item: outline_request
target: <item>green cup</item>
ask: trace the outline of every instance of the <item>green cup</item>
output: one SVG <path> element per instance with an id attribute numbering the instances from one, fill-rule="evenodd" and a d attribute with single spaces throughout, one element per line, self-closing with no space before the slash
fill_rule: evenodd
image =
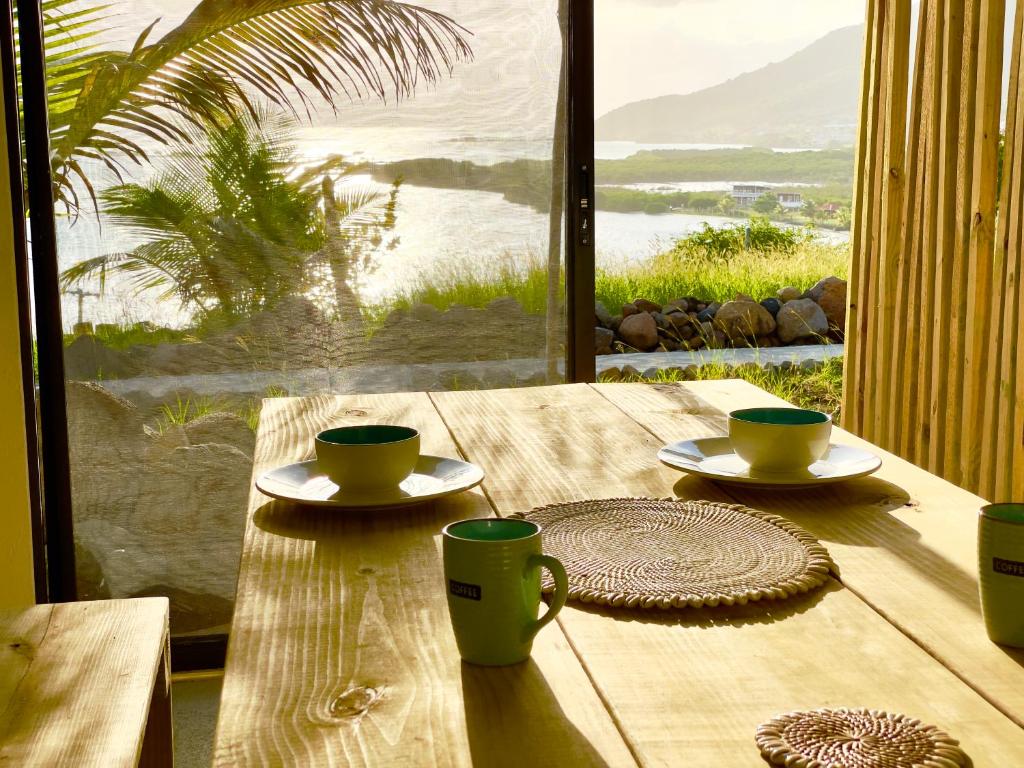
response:
<path id="1" fill-rule="evenodd" d="M 517 519 L 473 519 L 450 524 L 443 529 L 443 559 L 449 611 L 460 655 L 467 662 L 489 666 L 511 665 L 526 660 L 531 652 L 533 640 L 539 630 L 552 621 L 565 603 L 568 591 L 567 577 L 563 565 L 553 557 L 542 554 L 541 529 L 536 523 Z M 541 595 L 541 568 L 547 568 L 553 576 L 556 587 L 551 605 L 541 619 L 537 618 Z"/>
<path id="2" fill-rule="evenodd" d="M 979 582 L 982 610 L 989 638 L 995 643 L 1024 648 L 1024 504 L 1016 503 L 989 504 L 980 510 L 978 536 L 979 560 Z"/>

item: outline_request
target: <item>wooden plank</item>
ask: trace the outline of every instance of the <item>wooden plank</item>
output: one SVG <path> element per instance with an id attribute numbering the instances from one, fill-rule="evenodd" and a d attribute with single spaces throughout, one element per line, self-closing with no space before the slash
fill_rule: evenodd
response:
<path id="1" fill-rule="evenodd" d="M 272 501 L 252 491 L 214 750 L 214 765 L 369 765 L 636 765 L 579 662 L 556 626 L 539 634 L 530 663 L 503 670 L 480 670 L 461 664 L 449 624 L 437 533 L 449 521 L 492 514 L 480 489 L 435 503 L 393 512 L 357 514 L 308 509 Z M 255 472 L 312 456 L 312 436 L 325 426 L 361 423 L 404 423 L 420 429 L 424 453 L 458 456 L 458 450 L 426 394 L 386 395 L 267 400 L 263 409 L 255 458 Z"/>
<path id="2" fill-rule="evenodd" d="M 870 281 L 872 232 L 875 226 L 871 201 L 874 190 L 876 145 L 875 141 L 879 107 L 878 89 L 881 58 L 879 54 L 884 26 L 884 5 L 866 2 L 866 15 L 859 129 L 855 167 L 851 238 L 851 264 L 848 289 L 851 298 L 848 308 L 845 334 L 847 363 L 844 372 L 844 402 L 854 429 L 859 429 L 863 413 L 863 385 L 862 362 L 864 358 L 862 338 L 867 315 L 870 310 L 866 302 Z"/>
<path id="3" fill-rule="evenodd" d="M 807 528 L 824 542 L 842 569 L 842 582 L 1014 721 L 1024 728 L 1024 651 L 1000 647 L 987 640 L 978 605 L 976 538 L 977 510 L 986 502 L 891 454 L 885 452 L 838 428 L 833 440 L 874 451 L 883 457 L 883 467 L 875 476 L 812 491 L 784 494 L 728 488 L 727 495 L 743 503 L 783 515 Z M 649 387 L 630 385 L 600 385 L 597 390 L 665 442 L 707 432 L 710 411 L 717 410 L 717 435 L 727 431 L 724 413 L 741 402 L 745 407 L 789 405 L 758 388 L 736 379 Z M 676 489 L 686 492 L 685 480 Z"/>
<path id="4" fill-rule="evenodd" d="M 865 340 L 866 348 L 872 350 L 866 367 L 865 398 L 872 410 L 872 423 L 864 432 L 875 440 L 891 446 L 891 425 L 895 420 L 894 415 L 886 406 L 889 390 L 893 383 L 893 370 L 882 351 L 893 336 L 893 327 L 899 322 L 895 317 L 897 311 L 895 283 L 900 261 L 904 257 L 902 235 L 906 217 L 906 176 L 907 124 L 911 7 L 910 0 L 900 0 L 890 4 L 886 21 L 886 58 L 884 76 L 884 131 L 880 245 L 873 284 L 872 310 L 869 315 L 868 332 Z"/>
<path id="5" fill-rule="evenodd" d="M 908 127 L 906 175 L 910 182 L 905 185 L 904 212 L 900 241 L 902 246 L 897 254 L 891 311 L 895 321 L 886 329 L 892 344 L 887 363 L 890 373 L 885 402 L 880 404 L 890 415 L 885 441 L 893 450 L 904 451 L 908 430 L 903 405 L 916 384 L 916 376 L 907 373 L 906 349 L 917 349 L 919 337 L 919 326 L 916 321 L 922 241 L 926 211 L 925 196 L 928 148 L 926 127 L 933 118 L 932 97 L 934 82 L 928 75 L 930 64 L 934 57 L 934 41 L 931 33 L 933 12 L 931 3 L 921 3 L 917 28 L 910 118 Z M 879 351 L 878 357 L 884 361 L 886 355 Z"/>
<path id="6" fill-rule="evenodd" d="M 935 274 L 939 236 L 939 203 L 942 192 L 941 164 L 945 156 L 940 144 L 943 129 L 942 92 L 941 84 L 945 52 L 945 16 L 940 4 L 927 3 L 932 9 L 929 28 L 929 44 L 932 54 L 925 76 L 931 84 L 930 115 L 926 140 L 927 146 L 922 251 L 920 258 L 919 295 L 916 314 L 907 321 L 914 327 L 918 342 L 918 346 L 907 349 L 917 349 L 917 358 L 910 389 L 912 393 L 903 403 L 906 415 L 903 433 L 903 443 L 907 449 L 904 455 L 920 465 L 925 465 L 930 454 L 931 436 L 930 431 L 933 346 L 930 333 L 935 305 Z"/>
<path id="7" fill-rule="evenodd" d="M 1017 339 L 1012 333 L 1016 312 L 1017 282 L 1016 277 L 1020 254 L 1020 220 L 1023 180 L 1021 161 L 1024 150 L 1024 117 L 1019 113 L 1024 104 L 1020 97 L 1021 81 L 1021 39 L 1024 32 L 1024 0 L 1017 0 L 1012 41 L 1007 98 L 1003 171 L 1000 196 L 997 239 L 993 253 L 993 282 L 1000 289 L 993 292 L 990 298 L 994 325 L 986 342 L 988 357 L 987 372 L 995 384 L 986 397 L 982 422 L 987 425 L 1012 424 L 1014 405 L 1013 379 L 1015 375 L 1015 352 Z M 1010 468 L 1011 458 L 1011 430 L 996 428 L 981 438 L 979 493 L 996 500 L 1009 498 L 1012 482 Z"/>
<path id="8" fill-rule="evenodd" d="M 991 494 L 991 482 L 982 484 L 981 460 L 983 443 L 994 442 L 998 424 L 985 422 L 985 405 L 992 397 L 998 378 L 994 376 L 989 353 L 988 342 L 1001 312 L 1001 301 L 992 302 L 995 285 L 996 202 L 998 194 L 997 170 L 1001 121 L 1001 91 L 1003 68 L 1003 40 L 1005 21 L 1005 0 L 982 0 L 979 14 L 977 75 L 975 89 L 977 101 L 974 111 L 974 170 L 971 187 L 971 218 L 966 270 L 966 290 L 962 292 L 965 302 L 963 365 L 962 424 L 950 449 L 959 452 L 960 485 L 977 492 Z"/>
<path id="9" fill-rule="evenodd" d="M 558 619 L 643 765 L 747 765 L 758 761 L 751 740 L 757 723 L 787 709 L 823 706 L 869 706 L 907 712 L 942 725 L 961 737 L 976 766 L 1024 764 L 1024 732 L 848 590 L 833 582 L 829 588 L 786 605 L 715 610 L 707 613 L 613 612 L 572 605 Z M 708 497 L 722 492 L 704 481 L 679 482 L 679 475 L 658 464 L 654 452 L 662 442 L 590 387 L 574 385 L 554 388 L 433 394 L 433 399 L 466 454 L 487 469 L 486 491 L 501 514 L 565 499 L 635 495 L 662 496 L 681 489 L 689 496 Z M 694 431 L 712 427 L 710 407 L 695 414 Z"/>
<path id="10" fill-rule="evenodd" d="M 163 653 L 158 663 L 141 750 L 139 764 L 142 768 L 173 768 L 174 760 L 170 657 L 170 635 L 165 638 Z"/>
<path id="11" fill-rule="evenodd" d="M 926 467 L 933 472 L 943 476 L 945 467 L 947 410 L 950 406 L 948 397 L 950 353 L 950 307 L 954 299 L 952 277 L 957 248 L 958 230 L 962 215 L 961 201 L 962 180 L 959 175 L 958 150 L 961 137 L 961 80 L 964 52 L 965 0 L 944 0 L 943 65 L 941 84 L 941 109 L 939 147 L 939 196 L 936 210 L 937 234 L 935 254 L 933 312 L 926 319 L 931 328 L 932 357 L 927 372 L 931 379 L 928 419 L 922 426 L 929 434 L 929 451 Z"/>
<path id="12" fill-rule="evenodd" d="M 168 639 L 168 602 L 165 597 L 34 606 L 22 612 L 2 614 L 0 621 L 0 764 L 23 767 L 88 766 L 136 766 L 143 752 L 143 737 Z M 170 735 L 169 708 L 153 712 L 153 719 L 167 718 L 158 726 Z M 169 765 L 173 755 L 166 754 L 148 764 Z"/>

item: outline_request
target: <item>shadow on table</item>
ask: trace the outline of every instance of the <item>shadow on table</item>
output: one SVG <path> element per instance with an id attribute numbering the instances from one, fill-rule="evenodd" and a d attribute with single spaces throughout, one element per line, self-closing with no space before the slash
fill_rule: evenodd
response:
<path id="1" fill-rule="evenodd" d="M 574 602 L 570 603 L 572 608 L 615 620 L 699 628 L 730 627 L 738 628 L 758 624 L 771 624 L 811 610 L 829 593 L 843 589 L 835 579 L 829 579 L 821 588 L 782 600 L 761 600 L 744 605 L 675 609 L 625 609 Z"/>
<path id="2" fill-rule="evenodd" d="M 559 766 L 600 767 L 608 765 L 597 750 L 566 716 L 540 669 L 530 658 L 524 663 L 503 667 L 481 667 L 462 662 L 461 671 L 466 721 L 472 764 L 479 767 Z"/>
<path id="3" fill-rule="evenodd" d="M 364 534 L 372 533 L 374 528 L 394 532 L 409 532 L 422 530 L 424 534 L 439 535 L 442 528 L 449 523 L 468 518 L 491 516 L 490 509 L 482 495 L 475 493 L 465 493 L 442 500 L 393 509 L 358 511 L 306 506 L 277 501 L 267 502 L 253 513 L 253 523 L 266 533 L 289 538 L 327 542 L 334 538 L 347 535 L 354 531 Z"/>
<path id="4" fill-rule="evenodd" d="M 805 528 L 827 546 L 832 543 L 855 547 L 883 549 L 899 558 L 923 579 L 934 583 L 980 617 L 980 609 L 976 576 L 920 541 L 920 533 L 890 513 L 899 509 L 910 510 L 919 506 L 902 487 L 878 478 L 871 477 L 810 489 L 780 492 L 737 487 L 721 488 L 733 499 L 748 506 L 781 515 Z M 684 478 L 674 485 L 674 494 L 684 498 L 694 498 L 705 486 L 694 478 Z M 830 553 L 839 566 L 841 582 L 845 558 L 832 547 Z"/>

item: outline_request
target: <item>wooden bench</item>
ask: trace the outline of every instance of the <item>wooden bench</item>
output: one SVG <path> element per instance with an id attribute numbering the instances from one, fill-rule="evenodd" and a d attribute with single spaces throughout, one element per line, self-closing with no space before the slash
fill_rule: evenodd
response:
<path id="1" fill-rule="evenodd" d="M 173 758 L 169 664 L 169 606 L 166 597 L 41 605 L 16 613 L 0 613 L 0 766 L 62 766 L 114 768 L 121 766 L 172 766 Z"/>

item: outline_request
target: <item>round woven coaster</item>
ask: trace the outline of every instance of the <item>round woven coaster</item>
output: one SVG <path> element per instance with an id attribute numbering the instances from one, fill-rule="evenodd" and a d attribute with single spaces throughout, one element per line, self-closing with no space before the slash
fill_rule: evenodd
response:
<path id="1" fill-rule="evenodd" d="M 609 606 L 636 608 L 675 608 L 741 604 L 764 599 L 781 599 L 821 586 L 836 569 L 826 549 L 800 527 L 780 517 L 738 505 L 665 499 L 619 498 L 555 504 L 516 515 L 542 525 L 545 552 L 558 558 L 565 565 L 569 582 L 569 599 Z M 544 591 L 551 592 L 554 581 L 545 576 Z"/>
<path id="2" fill-rule="evenodd" d="M 877 710 L 840 708 L 788 713 L 775 718 L 757 729 L 756 741 L 763 757 L 771 763 L 789 768 L 953 768 L 970 765 L 970 760 L 960 748 L 957 741 L 938 729 L 901 714 L 891 714 Z"/>

